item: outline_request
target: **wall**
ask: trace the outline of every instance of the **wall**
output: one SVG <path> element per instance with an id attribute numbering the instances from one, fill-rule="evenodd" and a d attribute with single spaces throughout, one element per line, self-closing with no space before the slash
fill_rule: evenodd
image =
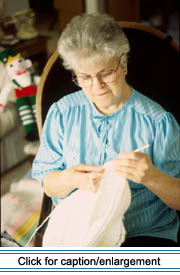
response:
<path id="1" fill-rule="evenodd" d="M 113 16 L 116 21 L 130 21 L 139 22 L 140 20 L 140 0 L 106 0 L 107 13 L 112 16 Z"/>

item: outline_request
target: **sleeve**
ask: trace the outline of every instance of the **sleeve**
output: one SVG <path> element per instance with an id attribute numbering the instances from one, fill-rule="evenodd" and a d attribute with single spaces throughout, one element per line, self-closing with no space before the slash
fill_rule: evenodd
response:
<path id="1" fill-rule="evenodd" d="M 171 176 L 180 178 L 180 128 L 177 122 L 171 113 L 165 113 L 162 119 L 158 123 L 156 130 L 154 142 L 153 155 L 153 160 L 154 164 L 157 168 Z"/>
<path id="2" fill-rule="evenodd" d="M 36 179 L 42 184 L 42 180 L 45 174 L 51 171 L 57 170 L 61 170 L 65 169 L 65 166 L 63 158 L 63 136 L 64 131 L 62 115 L 59 110 L 56 103 L 54 103 L 50 108 L 45 121 L 43 128 L 41 142 L 39 149 L 33 162 L 32 171 L 32 177 Z"/>

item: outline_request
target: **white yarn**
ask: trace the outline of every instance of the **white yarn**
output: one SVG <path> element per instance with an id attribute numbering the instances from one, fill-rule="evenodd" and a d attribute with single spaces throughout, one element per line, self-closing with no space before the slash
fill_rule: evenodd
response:
<path id="1" fill-rule="evenodd" d="M 129 185 L 127 180 L 114 173 L 111 169 L 110 162 L 105 164 L 105 171 L 102 177 L 98 191 L 96 193 L 92 193 L 82 190 L 78 190 L 62 201 L 52 212 L 43 239 L 43 246 L 46 247 L 112 247 L 120 246 L 125 240 L 125 229 L 123 223 L 123 217 L 125 212 L 129 206 L 131 198 Z"/>
<path id="2" fill-rule="evenodd" d="M 130 204 L 131 198 L 130 189 L 127 180 L 114 173 L 111 166 L 111 162 L 104 164 L 105 172 L 101 180 L 99 190 L 95 195 L 82 190 L 77 191 L 62 201 L 50 214 L 34 232 L 26 245 L 27 247 L 37 232 L 49 218 L 50 220 L 43 239 L 43 246 L 59 246 L 57 247 L 66 246 L 97 246 L 102 247 L 107 246 L 120 246 L 124 241 L 126 232 L 123 223 L 123 216 Z M 133 151 L 135 152 L 139 152 L 149 147 L 151 145 L 147 144 Z M 90 183 L 93 187 L 93 172 L 90 175 Z"/>

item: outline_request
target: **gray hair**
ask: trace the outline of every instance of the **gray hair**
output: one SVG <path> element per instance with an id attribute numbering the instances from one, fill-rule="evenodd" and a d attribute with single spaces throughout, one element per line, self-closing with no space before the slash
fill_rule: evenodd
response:
<path id="1" fill-rule="evenodd" d="M 57 48 L 60 55 L 63 60 L 63 64 L 65 68 L 70 70 L 74 70 L 76 64 L 78 64 L 78 59 L 82 57 L 92 57 L 95 62 L 101 59 L 109 59 L 115 57 L 119 57 L 123 54 L 126 58 L 130 48 L 128 40 L 119 24 L 110 16 L 106 14 L 92 13 L 94 14 L 84 14 L 73 18 L 63 31 L 59 39 Z"/>

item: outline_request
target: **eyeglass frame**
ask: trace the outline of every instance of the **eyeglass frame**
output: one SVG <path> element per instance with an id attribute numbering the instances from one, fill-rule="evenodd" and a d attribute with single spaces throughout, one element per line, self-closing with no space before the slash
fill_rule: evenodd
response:
<path id="1" fill-rule="evenodd" d="M 98 77 L 98 75 L 99 75 L 102 82 L 105 83 L 112 83 L 116 81 L 117 77 L 117 72 L 119 68 L 121 62 L 121 58 L 123 54 L 119 57 L 119 59 L 118 64 L 116 68 L 113 70 L 111 70 L 111 73 L 114 73 L 112 72 L 116 73 L 116 77 L 115 80 L 108 82 L 103 81 L 100 75 L 102 73 L 98 73 L 94 76 L 86 75 L 89 76 L 91 80 L 91 84 L 87 86 L 82 86 L 82 85 L 80 86 L 79 84 L 77 78 L 77 77 L 73 71 L 72 74 L 72 82 L 74 82 L 77 86 L 81 87 L 81 86 L 84 87 L 91 87 L 93 83 L 93 79 L 94 77 Z"/>

